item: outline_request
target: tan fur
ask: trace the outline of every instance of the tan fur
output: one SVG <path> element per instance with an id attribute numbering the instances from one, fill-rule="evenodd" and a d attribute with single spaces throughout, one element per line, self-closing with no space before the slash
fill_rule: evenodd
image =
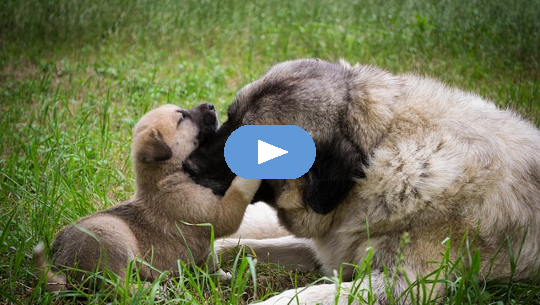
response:
<path id="1" fill-rule="evenodd" d="M 294 236 L 280 224 L 275 209 L 262 202 L 258 202 L 248 206 L 239 229 L 235 233 L 224 238 L 216 240 L 214 246 L 215 251 L 219 253 L 221 258 L 226 261 L 234 259 L 241 246 L 245 245 L 248 246 L 256 244 L 256 252 L 254 253 L 258 262 L 277 264 L 283 267 L 306 271 L 314 269 L 317 265 L 317 261 L 312 250 L 312 243 L 309 239 L 298 238 Z M 252 249 L 245 249 L 245 253 L 252 254 Z"/>
<path id="2" fill-rule="evenodd" d="M 478 248 L 481 257 L 480 278 L 485 279 L 537 280 L 540 260 L 540 131 L 513 112 L 498 109 L 494 104 L 475 95 L 451 88 L 431 79 L 414 75 L 393 75 L 376 67 L 359 65 L 351 66 L 345 62 L 331 64 L 313 60 L 302 60 L 282 63 L 272 68 L 265 76 L 242 89 L 228 112 L 243 124 L 296 124 L 311 134 L 317 146 L 345 130 L 352 131 L 351 140 L 368 159 L 362 167 L 365 177 L 358 177 L 349 193 L 337 207 L 326 214 L 315 213 L 303 200 L 303 192 L 308 185 L 305 179 L 289 180 L 267 180 L 275 193 L 275 206 L 282 222 L 296 236 L 310 239 L 313 243 L 313 250 L 325 274 L 331 276 L 342 267 L 344 280 L 353 279 L 353 264 L 363 263 L 369 248 L 374 249 L 372 287 L 379 304 L 387 304 L 384 276 L 380 271 L 383 265 L 391 271 L 398 253 L 402 236 L 407 232 L 411 241 L 403 249 L 403 272 L 398 272 L 393 294 L 398 298 L 408 287 L 405 276 L 412 282 L 431 273 L 441 260 L 445 247 L 444 241 L 451 243 L 451 259 L 462 257 L 467 265 L 468 257 L 459 246 L 465 235 L 471 248 Z M 260 304 L 285 304 L 290 301 L 294 304 L 334 304 L 338 292 L 333 284 L 289 291 Z M 338 295 L 340 303 L 346 303 L 352 283 L 344 283 Z M 513 275 L 510 266 L 510 252 L 519 257 Z M 281 97 L 279 90 L 261 89 L 269 84 L 289 91 Z M 444 293 L 442 285 L 433 288 L 432 298 Z M 248 244 L 256 250 L 260 243 L 251 239 Z M 280 243 L 275 245 L 282 251 L 291 245 Z M 420 292 L 414 292 L 417 298 L 428 297 Z M 280 105 L 280 98 L 286 98 L 288 104 Z M 411 299 L 401 299 L 401 303 L 408 304 Z M 359 289 L 368 288 L 364 282 Z"/>
<path id="3" fill-rule="evenodd" d="M 260 180 L 247 180 L 237 177 L 222 198 L 213 194 L 212 190 L 196 185 L 182 169 L 182 163 L 197 146 L 202 128 L 217 129 L 217 121 L 213 107 L 201 105 L 191 110 L 185 110 L 173 105 L 166 105 L 151 111 L 142 117 L 134 128 L 132 154 L 136 180 L 136 193 L 132 198 L 111 208 L 84 218 L 59 232 L 52 246 L 52 269 L 47 266 L 43 244 L 35 249 L 35 263 L 40 272 L 46 273 L 49 292 L 67 289 L 66 276 L 79 283 L 83 281 L 84 273 L 66 269 L 66 267 L 95 272 L 108 269 L 123 278 L 126 274 L 126 266 L 136 258 L 146 261 L 159 270 L 175 270 L 178 260 L 202 264 L 206 261 L 210 250 L 211 231 L 209 226 L 188 225 L 208 223 L 213 226 L 216 238 L 236 232 L 240 224 L 245 210 L 260 184 Z M 156 274 L 145 266 L 140 266 L 140 277 L 151 280 Z M 209 126 L 200 116 L 213 116 L 215 126 Z M 182 116 L 187 117 L 180 122 Z"/>

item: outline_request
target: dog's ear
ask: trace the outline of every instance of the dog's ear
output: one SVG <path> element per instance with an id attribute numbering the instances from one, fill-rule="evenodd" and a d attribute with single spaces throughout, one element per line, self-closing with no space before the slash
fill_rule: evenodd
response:
<path id="1" fill-rule="evenodd" d="M 171 158 L 173 154 L 172 150 L 169 146 L 164 140 L 162 134 L 157 130 L 152 128 L 146 131 L 145 131 L 137 136 L 136 146 L 134 149 L 136 154 L 136 158 L 143 163 L 153 163 L 167 160 Z"/>
<path id="2" fill-rule="evenodd" d="M 365 157 L 351 142 L 344 138 L 339 138 L 326 143 L 321 143 L 316 146 L 316 157 L 312 167 L 304 176 L 306 180 L 306 184 L 303 195 L 303 199 L 315 212 L 323 215 L 328 213 L 335 209 L 345 198 L 355 183 L 355 179 L 361 178 L 365 177 L 362 167 L 365 162 Z"/>

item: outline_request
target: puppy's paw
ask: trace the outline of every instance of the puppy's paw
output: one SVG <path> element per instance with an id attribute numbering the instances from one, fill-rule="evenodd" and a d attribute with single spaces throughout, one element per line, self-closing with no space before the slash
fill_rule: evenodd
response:
<path id="1" fill-rule="evenodd" d="M 253 197 L 254 195 L 257 191 L 262 181 L 261 179 L 245 179 L 238 176 L 233 180 L 233 181 L 231 186 L 236 188 L 245 194 L 249 202 Z"/>

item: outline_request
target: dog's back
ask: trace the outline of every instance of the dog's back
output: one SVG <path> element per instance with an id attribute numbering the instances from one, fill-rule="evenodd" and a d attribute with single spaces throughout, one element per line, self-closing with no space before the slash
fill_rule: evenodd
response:
<path id="1" fill-rule="evenodd" d="M 426 276 L 439 266 L 425 263 L 441 261 L 445 246 L 440 244 L 449 236 L 452 244 L 451 259 L 458 259 L 466 249 L 458 245 L 467 237 L 470 247 L 479 247 L 482 262 L 480 273 L 488 279 L 511 278 L 515 280 L 537 278 L 540 253 L 538 239 L 540 235 L 540 132 L 531 124 L 512 112 L 501 110 L 478 96 L 448 87 L 432 79 L 406 75 L 398 78 L 402 85 L 387 132 L 373 150 L 363 179 L 359 179 L 349 195 L 336 212 L 336 227 L 328 230 L 329 234 L 316 242 L 319 256 L 327 273 L 338 268 L 341 262 L 354 262 L 365 255 L 366 246 L 374 247 L 376 269 L 383 261 L 386 267 L 391 267 L 400 250 L 405 255 L 403 264 L 410 277 Z M 400 244 L 405 231 L 410 238 L 409 244 L 403 248 Z M 339 239 L 338 246 L 331 239 Z M 515 263 L 515 270 L 509 267 Z"/>

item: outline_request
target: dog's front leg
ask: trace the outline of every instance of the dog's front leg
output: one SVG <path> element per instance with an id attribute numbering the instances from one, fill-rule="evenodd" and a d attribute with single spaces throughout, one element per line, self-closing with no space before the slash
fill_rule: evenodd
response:
<path id="1" fill-rule="evenodd" d="M 350 302 L 349 297 L 354 286 L 354 282 L 345 282 L 340 284 L 339 289 L 337 285 L 333 284 L 323 284 L 297 288 L 298 289 L 290 289 L 283 292 L 262 302 L 252 304 L 260 305 L 308 305 L 323 304 L 321 305 L 348 304 L 360 304 L 357 300 Z"/>
<path id="2" fill-rule="evenodd" d="M 219 253 L 223 260 L 229 260 L 233 258 L 238 249 L 243 249 L 246 254 L 253 254 L 258 262 L 272 263 L 302 271 L 307 271 L 316 269 L 319 265 L 312 247 L 312 243 L 309 239 L 298 238 L 291 236 L 263 239 L 248 239 L 228 238 L 217 240 L 214 245 L 216 253 Z"/>
<path id="3" fill-rule="evenodd" d="M 426 298 L 433 293 L 437 294 L 439 287 L 427 285 L 411 286 L 405 276 L 399 276 L 393 279 L 381 271 L 373 271 L 370 274 L 360 277 L 353 281 L 349 282 L 341 282 L 336 278 L 333 283 L 327 284 L 314 284 L 310 286 L 296 288 L 287 290 L 262 302 L 255 304 L 260 305 L 283 305 L 287 304 L 296 305 L 335 304 L 339 305 L 344 304 L 373 304 L 384 305 L 388 304 L 409 305 L 418 302 L 423 304 L 427 302 Z M 442 299 L 438 299 L 439 304 Z"/>

